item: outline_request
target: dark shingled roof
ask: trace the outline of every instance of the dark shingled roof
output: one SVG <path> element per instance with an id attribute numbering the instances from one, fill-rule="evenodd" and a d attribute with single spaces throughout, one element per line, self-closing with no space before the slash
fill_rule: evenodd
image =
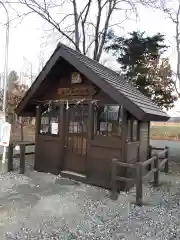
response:
<path id="1" fill-rule="evenodd" d="M 169 119 L 169 116 L 159 107 L 152 102 L 149 98 L 144 95 L 137 89 L 129 83 L 122 78 L 122 76 L 97 62 L 66 46 L 60 43 L 59 43 L 55 51 L 47 63 L 44 68 L 35 81 L 38 82 L 37 87 L 40 85 L 46 76 L 59 58 L 62 57 L 72 65 L 80 72 L 84 75 L 90 80 L 113 98 L 117 103 L 121 104 L 131 113 L 139 120 L 156 121 L 165 121 Z M 16 109 L 18 114 L 20 115 L 28 101 L 34 93 L 35 89 L 33 86 L 36 83 L 34 83 Z"/>

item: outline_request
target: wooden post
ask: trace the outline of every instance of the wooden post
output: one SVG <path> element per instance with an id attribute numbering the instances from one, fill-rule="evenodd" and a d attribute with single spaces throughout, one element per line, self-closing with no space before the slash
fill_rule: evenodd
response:
<path id="1" fill-rule="evenodd" d="M 59 158 L 59 171 L 61 171 L 64 167 L 64 162 L 65 146 L 64 148 L 65 142 L 65 134 L 64 136 L 65 132 L 65 107 L 63 103 L 61 103 L 59 107 L 60 107 L 59 112 L 58 128 L 59 130 L 59 138 L 60 142 L 59 149 L 60 153 Z"/>
<path id="2" fill-rule="evenodd" d="M 92 103 L 93 102 L 89 102 L 88 109 L 88 125 L 87 127 L 88 131 L 87 148 L 87 153 L 86 157 L 87 155 L 86 168 L 86 176 L 89 176 L 90 175 L 91 167 L 91 141 L 94 135 L 94 117 L 93 110 L 94 112 L 94 107 Z"/>
<path id="3" fill-rule="evenodd" d="M 136 158 L 137 161 L 135 162 L 140 162 L 141 158 L 140 160 L 140 144 L 138 144 L 137 153 L 137 160 Z"/>
<path id="4" fill-rule="evenodd" d="M 39 104 L 37 107 L 36 105 L 36 128 L 35 132 L 36 136 L 35 134 L 36 140 L 37 138 L 40 130 L 41 124 L 41 114 L 42 108 Z"/>
<path id="5" fill-rule="evenodd" d="M 25 170 L 25 144 L 20 144 L 20 169 L 19 173 L 22 174 L 24 174 Z"/>
<path id="6" fill-rule="evenodd" d="M 150 159 L 152 155 L 152 147 L 153 146 L 149 145 L 148 150 L 148 159 Z M 152 167 L 150 163 L 148 166 L 148 171 L 151 171 Z"/>
<path id="7" fill-rule="evenodd" d="M 111 190 L 111 199 L 116 200 L 118 196 L 117 188 L 116 173 L 117 173 L 116 170 L 116 165 L 117 159 L 113 158 L 112 161 L 112 175 Z"/>
<path id="8" fill-rule="evenodd" d="M 41 117 L 42 107 L 43 106 L 40 105 L 36 106 L 36 115 L 35 130 L 35 149 L 34 164 L 34 169 L 37 169 L 37 165 L 38 161 L 37 156 L 38 156 L 36 151 L 37 141 L 38 143 L 38 138 L 41 128 Z"/>
<path id="9" fill-rule="evenodd" d="M 169 159 L 168 160 L 169 156 L 169 150 L 167 146 L 164 148 L 167 150 L 165 154 L 165 158 L 167 158 L 168 159 L 165 164 L 164 170 L 166 174 L 169 172 L 169 161 L 168 163 Z"/>
<path id="10" fill-rule="evenodd" d="M 122 134 L 121 141 L 122 139 L 121 147 L 122 145 L 121 150 L 120 158 L 122 162 L 128 162 L 128 157 L 127 153 L 128 149 L 127 140 L 127 110 L 123 107 L 125 106 L 121 105 L 121 118 L 120 116 L 122 123 L 121 121 L 122 130 Z M 128 175 L 128 173 L 127 168 L 122 168 L 121 166 L 118 170 L 118 175 L 122 176 L 123 177 L 127 177 Z M 120 190 L 123 189 L 127 188 L 127 182 L 123 181 L 125 182 L 120 182 Z M 116 174 L 117 176 L 117 173 Z"/>
<path id="11" fill-rule="evenodd" d="M 13 143 L 10 143 L 8 149 L 8 172 L 13 171 L 13 150 L 14 146 Z"/>
<path id="12" fill-rule="evenodd" d="M 23 117 L 19 117 L 20 129 L 20 141 L 23 142 L 24 140 L 24 135 L 23 128 L 24 130 L 23 121 Z"/>
<path id="13" fill-rule="evenodd" d="M 156 187 L 158 186 L 159 182 L 159 158 L 157 153 L 156 158 L 154 161 L 154 169 L 156 169 L 156 171 L 154 173 L 154 177 L 153 186 Z"/>
<path id="14" fill-rule="evenodd" d="M 138 205 L 142 205 L 143 199 L 143 188 L 142 173 L 142 165 L 141 163 L 137 163 L 136 168 L 136 204 Z"/>

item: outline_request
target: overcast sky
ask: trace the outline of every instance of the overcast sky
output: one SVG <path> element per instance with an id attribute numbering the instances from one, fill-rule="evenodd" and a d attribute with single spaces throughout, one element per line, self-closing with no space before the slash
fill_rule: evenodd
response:
<path id="1" fill-rule="evenodd" d="M 9 56 L 9 70 L 13 69 L 19 72 L 24 71 L 27 66 L 27 63 L 25 63 L 24 58 L 33 63 L 33 72 L 36 73 L 38 72 L 39 60 L 40 53 L 43 52 L 45 61 L 50 56 L 56 45 L 55 39 L 51 38 L 47 40 L 45 30 L 47 26 L 40 18 L 35 15 L 31 15 L 25 19 L 21 22 L 17 21 L 10 24 L 10 33 Z M 176 57 L 174 36 L 175 31 L 175 27 L 169 19 L 165 18 L 165 15 L 160 11 L 154 11 L 151 9 L 141 7 L 138 9 L 139 13 L 139 19 L 135 21 L 136 20 L 130 20 L 123 23 L 124 30 L 121 30 L 120 34 L 125 34 L 132 31 L 140 30 L 145 32 L 150 35 L 155 34 L 158 32 L 165 34 L 167 43 L 170 47 L 168 51 L 167 56 L 169 56 L 172 66 L 175 71 L 176 65 Z M 3 72 L 4 66 L 4 56 L 5 34 L 5 27 L 4 25 L 6 17 L 4 9 L 0 7 L 0 68 L 0 72 Z M 111 56 L 106 63 L 110 67 L 114 66 L 115 62 Z M 180 105 L 179 101 L 176 105 L 176 109 L 178 108 L 180 111 Z"/>

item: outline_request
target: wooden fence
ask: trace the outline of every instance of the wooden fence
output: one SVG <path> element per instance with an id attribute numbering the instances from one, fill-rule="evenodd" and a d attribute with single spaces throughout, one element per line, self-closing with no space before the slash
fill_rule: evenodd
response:
<path id="1" fill-rule="evenodd" d="M 148 178 L 154 174 L 153 183 L 153 187 L 157 187 L 159 183 L 159 173 L 160 169 L 164 166 L 164 170 L 167 174 L 169 169 L 168 160 L 169 155 L 168 148 L 169 147 L 161 148 L 157 148 L 150 146 L 149 149 L 149 155 L 151 156 L 148 160 L 141 162 L 137 162 L 133 164 L 129 163 L 121 162 L 117 159 L 113 159 L 112 162 L 112 183 L 111 196 L 114 200 L 118 198 L 117 183 L 118 181 L 129 182 L 135 182 L 136 188 L 136 204 L 138 205 L 142 205 L 143 203 L 143 183 L 144 181 L 150 179 Z M 133 170 L 134 168 L 136 171 L 136 177 L 132 178 L 117 176 L 117 169 L 118 167 L 122 167 L 129 168 Z M 153 167 L 145 174 L 147 175 L 143 175 L 143 170 L 148 168 L 148 167 L 153 164 Z M 159 153 L 157 152 L 153 154 L 152 153 L 153 150 L 160 151 Z"/>
<path id="2" fill-rule="evenodd" d="M 25 159 L 26 155 L 30 155 L 35 154 L 34 150 L 33 152 L 26 152 L 26 147 L 31 146 L 35 146 L 35 143 L 33 142 L 22 142 L 24 143 L 19 143 L 18 144 L 20 147 L 20 153 L 14 154 L 14 149 L 17 144 L 17 143 L 10 143 L 10 144 L 8 148 L 8 172 L 13 171 L 13 159 L 16 158 L 20 158 L 20 168 L 19 172 L 20 174 L 24 174 L 25 170 Z"/>

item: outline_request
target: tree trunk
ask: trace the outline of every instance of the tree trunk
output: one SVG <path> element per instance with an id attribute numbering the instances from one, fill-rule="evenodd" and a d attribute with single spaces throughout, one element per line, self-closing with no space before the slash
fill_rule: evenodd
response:
<path id="1" fill-rule="evenodd" d="M 80 41 L 79 34 L 79 23 L 78 18 L 77 7 L 76 0 L 73 0 L 73 6 L 74 14 L 74 18 L 75 32 L 75 38 L 76 50 L 79 51 L 79 39 Z"/>

